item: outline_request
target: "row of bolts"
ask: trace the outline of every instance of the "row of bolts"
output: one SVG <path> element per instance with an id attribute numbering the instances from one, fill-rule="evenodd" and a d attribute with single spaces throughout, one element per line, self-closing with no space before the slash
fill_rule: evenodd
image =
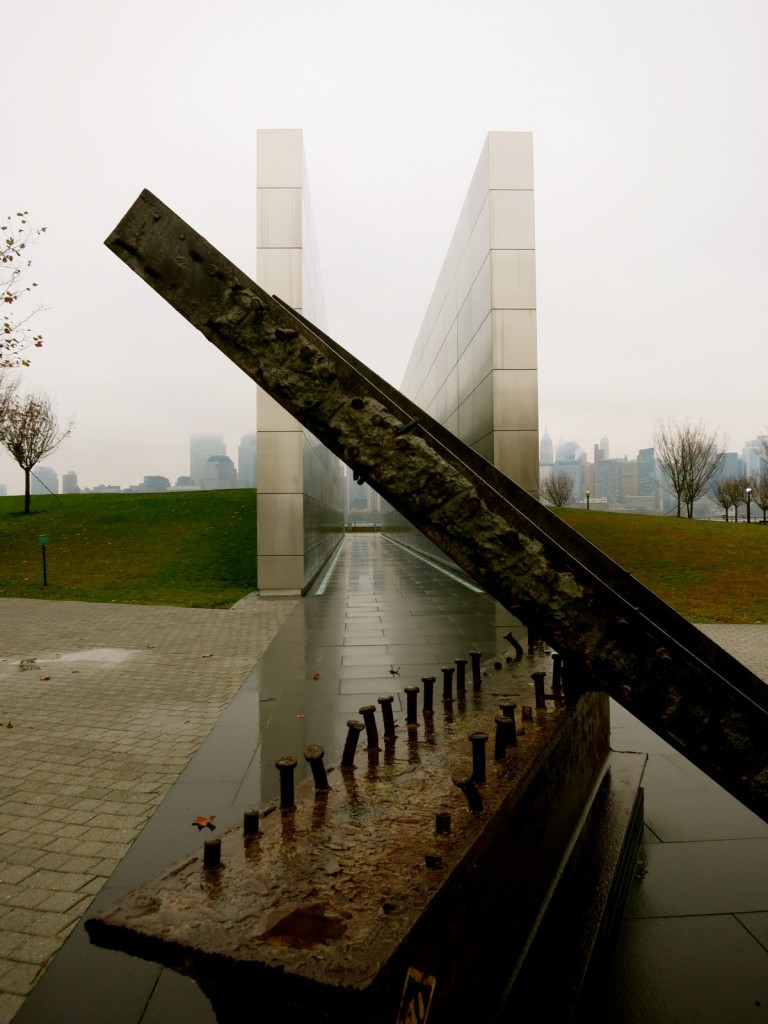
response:
<path id="1" fill-rule="evenodd" d="M 486 746 L 489 735 L 478 730 L 468 736 L 472 749 L 472 770 L 470 774 L 452 777 L 452 782 L 465 794 L 470 812 L 481 813 L 484 804 L 476 785 L 486 783 Z M 347 722 L 348 731 L 340 766 L 342 770 L 352 770 L 359 737 L 362 730 L 366 730 L 369 750 L 379 750 L 379 737 L 375 717 L 375 704 L 359 708 L 364 721 L 351 720 Z M 516 702 L 502 701 L 499 705 L 500 713 L 494 719 L 496 727 L 494 751 L 495 761 L 503 760 L 509 747 L 517 747 L 517 732 L 515 718 Z M 295 811 L 294 792 L 294 773 L 298 760 L 292 756 L 284 756 L 275 761 L 280 777 L 280 810 Z M 545 700 L 562 696 L 561 655 L 553 654 L 553 672 L 552 695 L 545 694 L 544 683 L 545 671 L 532 672 L 536 709 L 545 709 Z M 303 753 L 310 767 L 317 794 L 331 790 L 323 761 L 324 747 L 311 744 Z M 466 693 L 466 659 L 456 659 L 455 667 L 443 667 L 443 704 L 450 704 L 453 699 L 453 676 L 455 670 L 457 695 Z M 392 695 L 378 697 L 383 719 L 385 741 L 393 742 L 396 738 Z M 406 725 L 409 730 L 418 729 L 417 702 L 420 686 L 404 686 L 406 697 Z M 221 866 L 221 839 L 207 840 L 204 845 L 204 868 L 217 868 Z M 428 676 L 421 679 L 424 688 L 423 715 L 429 718 L 434 714 L 433 695 L 436 678 Z M 252 809 L 244 814 L 243 836 L 253 837 L 259 834 L 260 812 Z M 435 834 L 448 835 L 451 830 L 451 814 L 439 811 L 436 815 Z M 480 652 L 471 652 L 473 690 L 481 689 Z M 532 708 L 524 705 L 521 710 L 522 721 L 532 721 Z M 427 855 L 428 866 L 438 866 L 433 855 Z M 499 671 L 503 666 L 497 660 L 493 666 Z"/>

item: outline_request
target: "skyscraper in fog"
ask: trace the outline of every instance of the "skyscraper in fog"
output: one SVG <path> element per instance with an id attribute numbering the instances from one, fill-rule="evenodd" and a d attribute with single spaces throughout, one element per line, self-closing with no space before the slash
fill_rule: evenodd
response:
<path id="1" fill-rule="evenodd" d="M 552 440 L 546 428 L 541 439 L 539 459 L 540 464 L 552 464 L 554 461 L 554 452 Z"/>
<path id="2" fill-rule="evenodd" d="M 75 471 L 67 471 L 62 476 L 62 494 L 72 494 L 80 492 L 77 479 L 77 475 Z"/>
<path id="3" fill-rule="evenodd" d="M 30 484 L 30 492 L 33 494 L 59 493 L 59 482 L 57 473 L 53 468 L 39 465 L 32 470 Z"/>
<path id="4" fill-rule="evenodd" d="M 239 487 L 252 488 L 256 486 L 257 433 L 253 433 L 243 436 L 238 447 L 238 458 L 237 481 Z"/>
<path id="5" fill-rule="evenodd" d="M 231 459 L 225 455 L 213 455 L 207 460 L 204 475 L 201 481 L 201 486 L 203 490 L 235 488 L 237 483 L 237 476 L 235 467 Z"/>
<path id="6" fill-rule="evenodd" d="M 212 456 L 226 456 L 226 448 L 222 435 L 202 434 L 195 434 L 190 437 L 190 475 L 198 487 L 202 486 L 202 481 L 207 477 L 207 460 Z"/>

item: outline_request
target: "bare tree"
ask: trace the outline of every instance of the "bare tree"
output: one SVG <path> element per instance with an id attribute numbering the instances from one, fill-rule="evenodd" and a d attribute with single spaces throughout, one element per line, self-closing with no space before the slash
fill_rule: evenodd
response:
<path id="1" fill-rule="evenodd" d="M 713 486 L 712 493 L 715 500 L 724 508 L 725 514 L 725 521 L 728 522 L 729 518 L 729 511 L 733 503 L 732 496 L 731 478 L 727 477 L 721 477 Z"/>
<path id="2" fill-rule="evenodd" d="M 752 486 L 752 482 L 747 476 L 729 476 L 720 478 L 714 486 L 712 492 L 718 502 L 725 510 L 725 518 L 728 522 L 728 511 L 733 505 L 734 511 L 734 521 L 738 522 L 738 506 L 746 500 L 745 495 L 747 487 Z"/>
<path id="3" fill-rule="evenodd" d="M 7 409 L 4 422 L 0 428 L 0 441 L 25 474 L 25 493 L 24 514 L 30 513 L 30 477 L 32 469 L 42 458 L 56 450 L 71 433 L 72 422 L 62 431 L 59 427 L 58 420 L 50 399 L 46 394 L 40 392 L 11 400 Z"/>
<path id="4" fill-rule="evenodd" d="M 574 488 L 574 481 L 567 473 L 560 471 L 544 481 L 541 486 L 541 493 L 544 500 L 556 507 L 561 507 L 567 505 L 572 500 Z"/>
<path id="5" fill-rule="evenodd" d="M 753 481 L 752 499 L 763 513 L 763 522 L 766 523 L 766 513 L 768 510 L 768 469 L 764 464 L 762 471 L 757 479 Z"/>
<path id="6" fill-rule="evenodd" d="M 722 464 L 724 453 L 724 446 L 719 439 L 716 432 L 712 432 L 700 421 L 694 425 L 688 421 L 681 423 L 674 420 L 661 421 L 653 435 L 655 457 L 664 470 L 668 483 L 668 488 L 677 497 L 677 515 L 681 516 L 681 508 L 685 506 L 688 518 L 692 518 L 694 502 L 706 492 L 708 486 Z"/>
<path id="7" fill-rule="evenodd" d="M 733 492 L 734 520 L 738 523 L 738 509 L 739 505 L 747 502 L 747 496 L 746 494 L 747 488 L 753 488 L 754 482 L 751 477 L 744 475 L 733 477 Z"/>

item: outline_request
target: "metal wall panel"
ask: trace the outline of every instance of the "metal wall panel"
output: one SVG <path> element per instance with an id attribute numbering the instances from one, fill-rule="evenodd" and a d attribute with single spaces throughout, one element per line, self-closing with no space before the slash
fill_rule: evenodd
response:
<path id="1" fill-rule="evenodd" d="M 257 545 L 259 556 L 293 556 L 299 552 L 303 544 L 303 507 L 304 495 L 300 490 L 294 493 L 259 493 L 258 500 L 259 516 Z"/>
<path id="2" fill-rule="evenodd" d="M 258 481 L 258 585 L 261 592 L 303 592 L 343 537 L 344 525 L 342 478 L 338 460 L 271 398 L 259 390 L 257 412 Z M 257 279 L 260 285 L 302 312 L 322 328 L 325 324 L 324 304 L 303 151 L 302 133 L 297 130 L 260 130 L 257 141 L 257 176 L 258 244 Z"/>
<path id="3" fill-rule="evenodd" d="M 302 247 L 302 190 L 298 188 L 257 188 L 257 236 L 260 249 Z"/>
<path id="4" fill-rule="evenodd" d="M 443 265 L 406 371 L 401 389 L 530 492 L 538 497 L 538 418 L 535 253 L 532 134 L 528 133 L 490 132 L 486 138 Z M 413 539 L 412 529 L 388 515 L 385 520 L 401 540 Z"/>

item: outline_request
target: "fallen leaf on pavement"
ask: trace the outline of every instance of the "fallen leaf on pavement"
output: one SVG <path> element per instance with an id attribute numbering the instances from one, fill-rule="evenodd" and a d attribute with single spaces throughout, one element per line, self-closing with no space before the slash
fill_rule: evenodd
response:
<path id="1" fill-rule="evenodd" d="M 321 673 L 317 672 L 313 674 L 312 679 L 316 681 L 321 679 L 322 678 Z"/>
<path id="2" fill-rule="evenodd" d="M 39 677 L 41 681 L 45 681 L 50 680 L 51 676 L 44 674 Z"/>
<path id="3" fill-rule="evenodd" d="M 214 831 L 216 827 L 213 823 L 216 815 L 206 817 L 202 816 L 198 816 L 191 824 L 198 827 L 199 832 L 204 826 Z"/>

